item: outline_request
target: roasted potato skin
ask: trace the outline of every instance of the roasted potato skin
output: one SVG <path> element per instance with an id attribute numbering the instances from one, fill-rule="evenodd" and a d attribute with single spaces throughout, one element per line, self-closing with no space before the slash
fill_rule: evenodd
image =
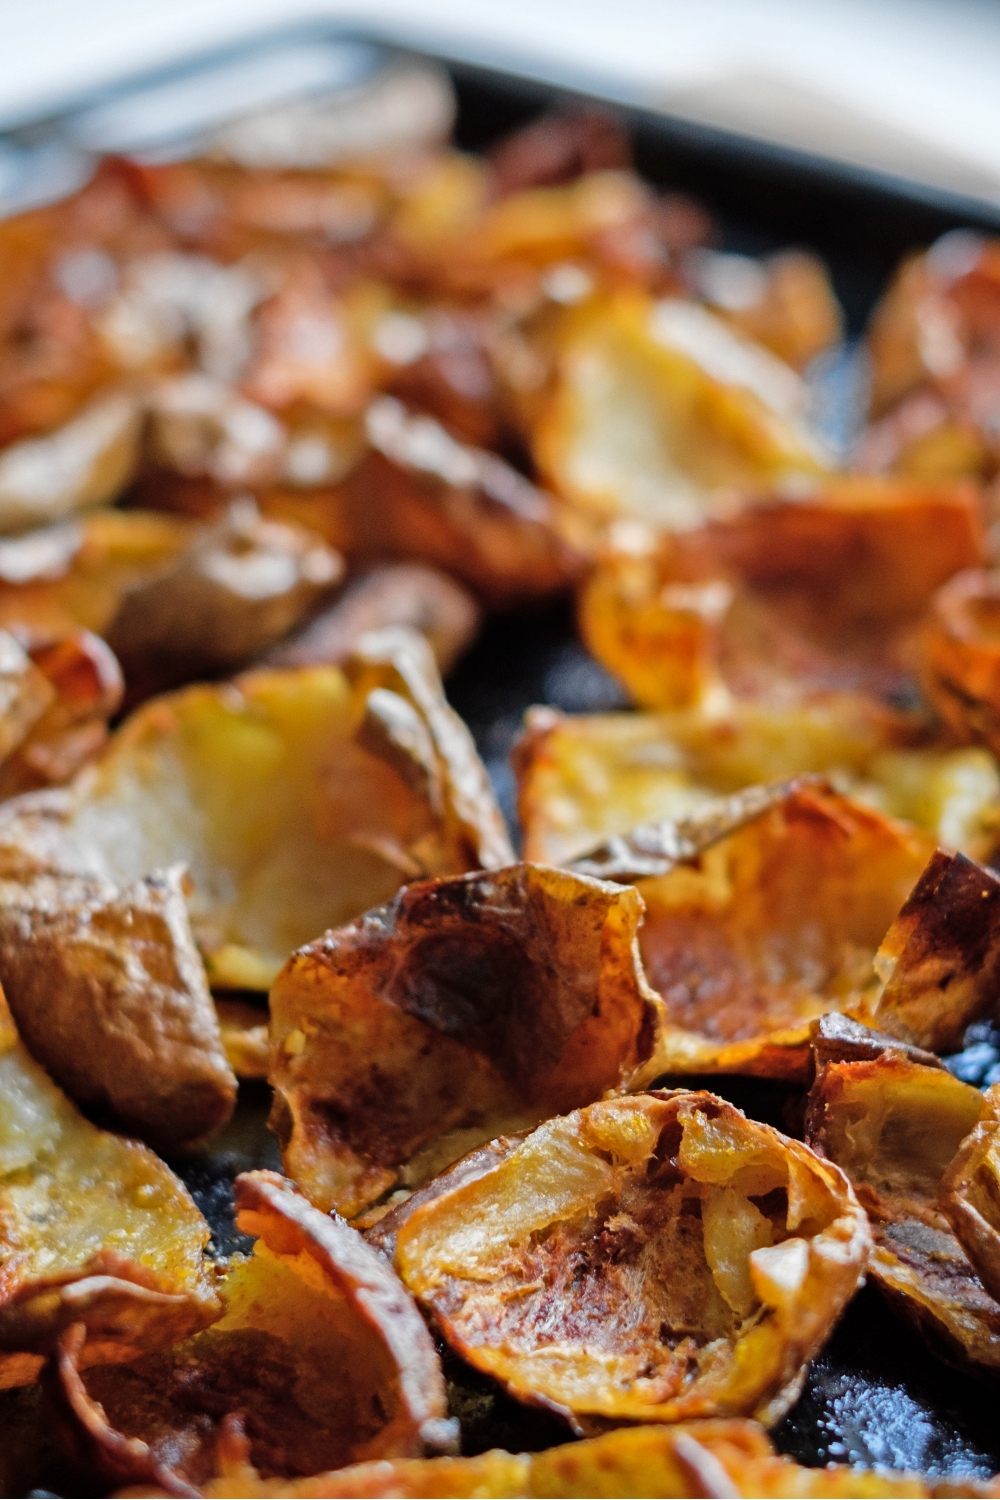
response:
<path id="1" fill-rule="evenodd" d="M 82 1116 L 43 1071 L 19 1039 L 4 998 L 0 997 L 0 1388 L 32 1381 L 64 1332 L 74 1324 L 84 1328 L 88 1341 L 87 1358 L 95 1362 L 127 1360 L 210 1324 L 221 1313 L 212 1266 L 204 1259 L 210 1231 L 183 1184 L 147 1147 L 97 1128 Z"/>
<path id="2" fill-rule="evenodd" d="M 809 1144 L 848 1173 L 871 1220 L 875 1243 L 869 1271 L 892 1306 L 919 1331 L 934 1351 L 947 1362 L 996 1377 L 1000 1364 L 1000 1307 L 984 1288 L 939 1207 L 938 1196 L 949 1164 L 984 1112 L 983 1096 L 942 1069 L 913 1062 L 892 1046 L 868 1061 L 829 1062 L 819 1068 L 808 1099 L 805 1132 Z"/>
<path id="3" fill-rule="evenodd" d="M 643 907 L 635 891 L 539 866 L 516 865 L 497 871 L 407 886 L 391 903 L 301 949 L 291 958 L 271 991 L 271 1079 L 277 1091 L 273 1122 L 282 1140 L 284 1164 L 317 1204 L 354 1215 L 401 1179 L 414 1186 L 429 1169 L 411 1160 L 424 1151 L 441 1167 L 499 1129 L 528 1128 L 547 1115 L 622 1088 L 651 1053 L 660 1007 L 644 980 L 633 943 Z"/>
<path id="4" fill-rule="evenodd" d="M 766 1423 L 777 1421 L 798 1393 L 805 1363 L 819 1349 L 860 1279 L 869 1248 L 867 1221 L 844 1177 L 819 1161 L 809 1149 L 751 1121 L 711 1094 L 674 1091 L 607 1100 L 548 1123 L 520 1141 L 498 1141 L 452 1169 L 394 1212 L 395 1265 L 453 1347 L 522 1400 L 561 1411 L 580 1433 L 599 1431 L 607 1422 L 675 1422 L 698 1416 L 753 1414 Z M 753 1192 L 787 1184 L 789 1230 L 778 1211 L 773 1225 L 749 1212 L 749 1239 L 735 1240 L 741 1181 Z M 797 1256 L 784 1291 L 777 1290 L 778 1262 L 790 1267 Z M 685 1196 L 701 1199 L 700 1219 L 689 1219 Z M 724 1219 L 712 1216 L 725 1203 Z"/>
<path id="5" fill-rule="evenodd" d="M 970 568 L 954 577 L 934 595 L 921 635 L 921 682 L 929 700 L 953 735 L 961 742 L 982 742 L 996 753 L 1000 747 L 1000 633 L 996 630 L 1000 615 L 1000 574 Z"/>
<path id="6" fill-rule="evenodd" d="M 998 1171 L 997 1145 L 1000 1126 L 1000 1089 L 994 1085 L 986 1091 L 983 1116 L 962 1142 L 941 1180 L 937 1202 L 984 1286 L 993 1298 L 1000 1303 L 1000 1175 Z"/>
<path id="7" fill-rule="evenodd" d="M 883 986 L 861 1009 L 866 1020 L 906 1042 L 915 1042 L 938 1053 L 960 1048 L 966 1027 L 992 1007 L 1000 972 L 1000 879 L 991 871 L 962 855 L 936 850 L 879 946 L 873 963 Z"/>
<path id="8" fill-rule="evenodd" d="M 638 884 L 648 911 L 638 943 L 649 982 L 664 998 L 667 1014 L 654 1054 L 640 1076 L 645 1084 L 664 1074 L 731 1072 L 806 1080 L 810 1075 L 809 1026 L 824 1010 L 864 1008 L 866 990 L 875 983 L 871 965 L 882 938 L 934 850 L 928 837 L 820 784 L 796 787 L 753 821 L 706 848 L 696 860 Z"/>
<path id="9" fill-rule="evenodd" d="M 270 1476 L 288 1479 L 330 1462 L 416 1457 L 453 1448 L 456 1426 L 448 1417 L 443 1374 L 433 1342 L 416 1307 L 390 1266 L 348 1224 L 315 1211 L 289 1182 L 272 1172 L 253 1172 L 236 1179 L 238 1220 L 244 1231 L 259 1236 L 252 1260 L 232 1267 L 223 1289 L 226 1311 L 212 1331 L 127 1368 L 98 1368 L 79 1374 L 87 1344 L 77 1328 L 63 1338 L 50 1384 L 70 1448 L 84 1473 L 106 1484 L 154 1484 L 176 1495 L 197 1495 L 234 1449 Z"/>

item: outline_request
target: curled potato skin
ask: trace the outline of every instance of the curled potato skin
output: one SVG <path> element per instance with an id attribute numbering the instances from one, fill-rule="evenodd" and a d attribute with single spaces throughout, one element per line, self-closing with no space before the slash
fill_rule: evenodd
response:
<path id="1" fill-rule="evenodd" d="M 536 1453 L 509 1453 L 498 1449 L 472 1457 L 396 1461 L 361 1465 L 300 1480 L 274 1482 L 260 1478 L 237 1444 L 232 1444 L 224 1477 L 207 1483 L 200 1493 L 215 1500 L 237 1497 L 292 1497 L 296 1500 L 371 1497 L 485 1497 L 490 1500 L 514 1500 L 514 1496 L 557 1497 L 644 1495 L 682 1499 L 707 1496 L 786 1497 L 858 1497 L 970 1497 L 996 1494 L 996 1482 L 967 1480 L 936 1481 L 933 1477 L 884 1469 L 864 1470 L 844 1464 L 809 1470 L 776 1453 L 765 1432 L 754 1422 L 738 1419 L 705 1419 L 668 1427 L 621 1428 L 612 1433 Z"/>
<path id="2" fill-rule="evenodd" d="M 997 753 L 1000 740 L 1000 573 L 970 568 L 957 574 L 934 595 L 921 635 L 921 681 L 928 698 L 954 736 L 961 742 L 983 742 Z"/>
<path id="3" fill-rule="evenodd" d="M 222 1291 L 226 1309 L 214 1330 L 128 1368 L 93 1368 L 81 1378 L 80 1362 L 86 1355 L 85 1329 L 74 1327 L 63 1338 L 49 1385 L 82 1471 L 107 1484 L 156 1484 L 172 1495 L 195 1495 L 225 1467 L 227 1454 L 236 1448 L 270 1477 L 289 1478 L 333 1462 L 416 1457 L 454 1447 L 456 1425 L 448 1419 L 443 1375 L 432 1340 L 416 1307 L 389 1265 L 346 1222 L 315 1211 L 291 1183 L 272 1172 L 253 1172 L 236 1179 L 238 1222 L 245 1231 L 259 1236 L 252 1260 L 232 1267 Z"/>
<path id="4" fill-rule="evenodd" d="M 540 866 L 513 865 L 498 871 L 411 885 L 386 905 L 294 953 L 271 991 L 271 1079 L 277 1091 L 272 1121 L 282 1141 L 284 1165 L 317 1204 L 354 1215 L 400 1181 L 413 1187 L 469 1149 L 501 1131 L 529 1128 L 548 1115 L 622 1088 L 649 1057 L 661 1006 L 645 982 L 634 944 L 643 904 L 635 891 Z"/>
<path id="5" fill-rule="evenodd" d="M 648 911 L 638 942 L 649 983 L 663 998 L 666 1011 L 653 1056 L 635 1081 L 638 1087 L 666 1074 L 743 1072 L 757 1076 L 807 1080 L 810 1073 L 809 1026 L 825 1010 L 865 1008 L 867 990 L 877 983 L 871 966 L 879 944 L 933 849 L 926 836 L 838 793 L 821 781 L 796 785 L 743 826 L 703 848 L 698 858 L 638 883 Z M 735 807 L 752 793 L 759 800 L 759 788 L 726 800 Z M 697 815 L 684 825 L 688 837 L 697 826 Z"/>
<path id="6" fill-rule="evenodd" d="M 998 1162 L 998 1133 L 1000 1129 L 1000 1086 L 994 1085 L 986 1091 L 984 1116 L 963 1141 L 940 1182 L 938 1204 L 983 1284 L 994 1299 L 1000 1301 L 1000 1166 Z"/>
<path id="7" fill-rule="evenodd" d="M 825 1157 L 838 1163 L 851 1179 L 871 1221 L 874 1240 L 870 1272 L 889 1302 L 947 1362 L 994 1377 L 1000 1372 L 1000 1307 L 984 1288 L 942 1210 L 939 1199 L 951 1161 L 984 1112 L 983 1096 L 942 1069 L 915 1062 L 890 1043 L 874 1057 L 857 1061 L 828 1060 L 819 1069 L 808 1099 L 805 1130 L 807 1141 Z M 835 1059 L 836 1048 L 827 1047 L 827 1055 Z"/>
<path id="8" fill-rule="evenodd" d="M 394 1236 L 394 1258 L 401 1275 L 455 1349 L 521 1399 L 560 1412 L 580 1434 L 599 1430 L 609 1422 L 677 1422 L 697 1416 L 752 1415 L 766 1423 L 777 1422 L 797 1396 L 806 1368 L 860 1282 L 870 1245 L 867 1220 L 845 1178 L 802 1145 L 754 1122 L 711 1094 L 675 1091 L 608 1100 L 550 1121 L 523 1139 L 499 1140 L 465 1160 L 382 1220 L 371 1233 L 383 1242 Z M 699 1201 L 700 1216 L 684 1205 Z"/>

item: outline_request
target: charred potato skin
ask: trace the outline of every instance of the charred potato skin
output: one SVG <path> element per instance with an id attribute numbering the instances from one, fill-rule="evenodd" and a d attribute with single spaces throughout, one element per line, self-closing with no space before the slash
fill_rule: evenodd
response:
<path id="1" fill-rule="evenodd" d="M 584 1436 L 611 1422 L 678 1422 L 694 1417 L 752 1415 L 775 1423 L 797 1397 L 806 1368 L 860 1282 L 870 1244 L 867 1221 L 844 1176 L 803 1146 L 751 1121 L 715 1096 L 677 1090 L 610 1100 L 555 1120 L 521 1140 L 496 1141 L 442 1175 L 369 1232 L 393 1252 L 402 1278 L 434 1318 L 447 1341 L 471 1363 L 500 1380 L 518 1399 L 559 1411 Z M 759 1293 L 729 1291 L 738 1306 L 768 1309 L 735 1323 L 714 1349 L 718 1363 L 701 1366 L 663 1395 L 614 1373 L 617 1338 L 626 1369 L 641 1347 L 644 1361 L 667 1363 L 659 1311 L 655 1331 L 635 1331 L 649 1310 L 633 1306 L 627 1338 L 616 1330 L 617 1290 L 616 1253 L 628 1265 L 655 1226 L 620 1185 L 630 1167 L 642 1174 L 654 1160 L 659 1164 L 643 1189 L 652 1196 L 695 1178 L 711 1183 L 708 1194 L 736 1178 L 742 1164 L 783 1161 L 785 1177 L 805 1194 L 789 1217 L 809 1238 L 774 1254 L 797 1264 L 784 1293 L 750 1271 Z M 689 1262 L 671 1258 L 671 1284 L 675 1290 L 706 1274 L 700 1243 Z M 558 1315 L 561 1332 L 554 1349 L 563 1350 L 547 1373 L 543 1356 L 555 1334 L 535 1335 L 534 1328 Z M 594 1176 L 560 1186 L 559 1170 L 592 1154 Z M 551 1163 L 546 1199 L 532 1200 L 532 1175 L 543 1160 Z M 578 1261 L 567 1226 L 575 1217 L 586 1224 Z M 532 1227 L 549 1226 L 540 1243 L 550 1250 L 531 1258 Z M 559 1361 L 579 1359 L 573 1379 L 562 1381 Z M 565 1276 L 559 1270 L 560 1256 L 568 1258 Z M 520 1239 L 516 1214 L 525 1213 Z M 644 1287 L 655 1274 L 648 1264 Z M 518 1255 L 528 1257 L 520 1275 Z"/>
<path id="2" fill-rule="evenodd" d="M 498 871 L 410 885 L 388 905 L 296 952 L 271 991 L 271 1079 L 277 1089 L 273 1123 L 282 1140 L 286 1168 L 321 1206 L 356 1213 L 393 1185 L 410 1157 L 452 1129 L 490 1136 L 489 1122 L 519 1128 L 623 1086 L 650 1055 L 661 1006 L 644 981 L 634 942 L 643 904 L 635 891 L 544 867 L 514 865 Z"/>

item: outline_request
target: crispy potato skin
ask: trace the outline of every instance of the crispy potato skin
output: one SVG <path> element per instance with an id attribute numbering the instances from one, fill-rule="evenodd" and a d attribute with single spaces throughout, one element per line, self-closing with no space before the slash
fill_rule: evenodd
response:
<path id="1" fill-rule="evenodd" d="M 667 1427 L 622 1428 L 598 1438 L 563 1445 L 535 1454 L 511 1454 L 498 1449 L 473 1457 L 373 1463 L 293 1481 L 266 1481 L 234 1450 L 224 1477 L 207 1483 L 200 1492 L 213 1500 L 227 1500 L 231 1497 L 293 1497 L 297 1500 L 345 1500 L 349 1497 L 410 1497 L 414 1500 L 464 1496 L 500 1500 L 516 1497 L 614 1497 L 623 1495 L 669 1497 L 723 1496 L 769 1497 L 846 1497 L 894 1497 L 979 1496 L 995 1494 L 995 1484 L 965 1480 L 936 1482 L 930 1477 L 884 1469 L 864 1470 L 844 1464 L 809 1470 L 776 1453 L 763 1430 L 756 1423 L 738 1419 L 708 1419 Z"/>
<path id="2" fill-rule="evenodd" d="M 996 1376 L 1000 1368 L 1000 1307 L 983 1287 L 936 1201 L 946 1172 L 964 1139 L 974 1130 L 984 1110 L 983 1096 L 942 1069 L 925 1067 L 889 1046 L 877 1057 L 867 1061 L 827 1063 L 819 1069 L 808 1100 L 805 1137 L 816 1150 L 842 1167 L 852 1181 L 871 1220 L 875 1243 L 869 1270 L 887 1298 L 945 1360 Z"/>
<path id="3" fill-rule="evenodd" d="M 935 852 L 880 945 L 873 963 L 883 986 L 863 1008 L 862 1018 L 900 1038 L 942 1053 L 959 1047 L 966 1027 L 992 1006 L 1000 979 L 1000 878 L 961 854 L 952 854 L 940 849 Z"/>
<path id="4" fill-rule="evenodd" d="M 57 869 L 38 868 L 29 882 L 18 876 L 0 881 L 0 972 L 15 1019 L 30 1051 L 76 1100 L 109 1113 L 131 1130 L 159 1145 L 176 1147 L 194 1143 L 230 1118 L 237 1084 L 224 1055 L 204 968 L 192 937 L 185 898 L 183 869 L 178 865 L 150 875 L 123 891 L 100 877 L 71 876 Z M 0 839 L 17 843 L 17 816 L 0 826 Z"/>
<path id="5" fill-rule="evenodd" d="M 408 1458 L 453 1447 L 456 1425 L 448 1419 L 444 1380 L 434 1345 L 416 1307 L 388 1263 L 343 1221 L 320 1214 L 278 1174 L 261 1172 L 237 1178 L 239 1225 L 259 1237 L 251 1261 L 232 1266 L 223 1289 L 225 1314 L 210 1332 L 128 1367 L 109 1366 L 78 1373 L 87 1346 L 76 1328 L 63 1339 L 51 1384 L 70 1444 L 82 1471 L 107 1484 L 154 1484 L 175 1495 L 197 1495 L 233 1448 L 267 1476 L 285 1478 L 359 1460 Z"/>
<path id="6" fill-rule="evenodd" d="M 806 1363 L 820 1348 L 861 1277 L 870 1244 L 865 1216 L 841 1172 L 832 1173 L 809 1149 L 751 1121 L 712 1094 L 675 1092 L 607 1100 L 545 1124 L 519 1143 L 494 1143 L 504 1154 L 480 1153 L 478 1165 L 462 1162 L 395 1213 L 395 1262 L 404 1280 L 464 1358 L 501 1381 L 517 1398 L 562 1412 L 578 1432 L 599 1431 L 606 1422 L 675 1422 L 696 1416 L 753 1415 L 775 1423 L 798 1394 Z"/>
<path id="7" fill-rule="evenodd" d="M 546 707 L 531 708 L 513 754 L 525 858 L 548 863 L 570 864 L 610 839 L 625 836 L 641 825 L 690 818 L 714 797 L 734 795 L 747 786 L 785 781 L 804 774 L 827 773 L 839 789 L 891 816 L 915 823 L 942 843 L 987 862 L 995 849 L 1000 812 L 1000 773 L 990 752 L 977 748 L 956 749 L 926 744 L 922 727 L 860 695 L 836 695 L 791 707 L 734 701 L 726 711 L 683 710 L 673 713 L 619 713 L 568 716 Z"/>
<path id="8" fill-rule="evenodd" d="M 221 1312 L 212 1272 L 204 1257 L 210 1230 L 183 1185 L 147 1147 L 95 1127 L 83 1118 L 34 1061 L 18 1037 L 4 999 L 0 993 L 0 1387 L 31 1381 L 65 1329 L 82 1324 L 88 1335 L 87 1359 L 96 1362 L 127 1360 L 207 1325 Z"/>
<path id="9" fill-rule="evenodd" d="M 416 633 L 397 630 L 366 635 L 344 668 L 318 666 L 251 673 L 230 684 L 195 686 L 152 701 L 130 716 L 68 795 L 61 834 L 46 824 L 47 868 L 91 876 L 96 871 L 120 889 L 179 861 L 189 866 L 191 922 L 214 985 L 266 990 L 292 949 L 321 932 L 390 897 L 406 878 L 507 864 L 513 857 L 505 825 L 468 730 L 447 704 L 429 647 Z M 16 839 L 36 837 L 34 804 L 15 801 Z"/>
<path id="10" fill-rule="evenodd" d="M 984 1286 L 995 1300 L 1000 1301 L 1000 1162 L 998 1158 L 998 1131 L 1000 1127 L 1000 1090 L 994 1085 L 986 1091 L 984 1115 L 962 1142 L 941 1180 L 937 1202 Z"/>
<path id="11" fill-rule="evenodd" d="M 605 1090 L 623 1087 L 650 1053 L 660 1005 L 645 983 L 634 945 L 643 905 L 635 891 L 539 866 L 515 865 L 505 870 L 407 886 L 392 903 L 294 953 L 271 991 L 271 1079 L 276 1088 L 275 1125 L 282 1139 L 284 1165 L 318 1205 L 355 1214 L 401 1179 L 413 1186 L 499 1129 L 528 1128 L 549 1114 L 598 1098 Z"/>
<path id="12" fill-rule="evenodd" d="M 649 981 L 663 998 L 667 1012 L 653 1057 L 639 1076 L 646 1084 L 661 1075 L 705 1071 L 807 1079 L 810 1071 L 809 1024 L 824 1011 L 857 1007 L 874 979 L 871 964 L 880 941 L 921 872 L 933 847 L 925 836 L 821 785 L 798 788 L 755 820 L 706 849 L 697 860 L 638 883 L 648 911 L 638 942 Z"/>
<path id="13" fill-rule="evenodd" d="M 969 568 L 950 580 L 933 598 L 921 635 L 921 680 L 925 693 L 952 733 L 962 742 L 985 742 L 996 754 L 1000 742 L 1000 574 Z"/>
<path id="14" fill-rule="evenodd" d="M 284 667 L 326 663 L 339 665 L 355 650 L 360 639 L 369 631 L 402 626 L 419 631 L 427 638 L 441 674 L 445 676 L 471 643 L 479 629 L 481 613 L 473 597 L 452 578 L 437 569 L 419 563 L 402 562 L 374 567 L 352 581 L 334 603 L 311 619 L 303 628 L 271 649 L 262 665 Z"/>
<path id="15" fill-rule="evenodd" d="M 928 481 L 850 476 L 825 482 L 815 495 L 789 503 L 759 500 L 678 539 L 661 540 L 647 549 L 605 552 L 582 591 L 579 606 L 580 629 L 590 650 L 622 683 L 642 707 L 672 709 L 714 700 L 725 690 L 740 698 L 788 703 L 822 692 L 868 691 L 880 696 L 906 680 L 911 669 L 912 637 L 935 590 L 959 572 L 983 562 L 985 543 L 982 500 L 976 487 L 964 481 Z"/>

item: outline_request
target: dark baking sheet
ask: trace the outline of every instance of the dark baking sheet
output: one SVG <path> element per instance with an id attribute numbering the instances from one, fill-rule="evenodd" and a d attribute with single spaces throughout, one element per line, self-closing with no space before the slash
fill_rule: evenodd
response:
<path id="1" fill-rule="evenodd" d="M 717 215 L 724 249 L 756 253 L 799 243 L 825 257 L 855 341 L 883 284 L 902 254 L 955 226 L 1000 227 L 1000 215 L 947 195 L 840 167 L 644 111 L 614 105 L 632 127 L 639 170 L 658 186 L 691 191 Z M 782 1450 L 811 1465 L 833 1460 L 919 1469 L 942 1475 L 989 1475 L 1000 1468 L 1000 1430 L 996 1421 L 996 1390 L 939 1363 L 868 1287 L 857 1297 L 809 1375 L 800 1401 L 775 1434 Z M 509 820 L 513 823 L 515 792 L 508 756 L 527 706 L 546 702 L 567 711 L 605 711 L 625 706 L 622 691 L 576 640 L 569 604 L 559 601 L 494 618 L 448 683 L 450 700 L 470 725 Z M 81 168 L 77 122 L 100 104 L 126 105 L 152 88 L 274 55 L 298 43 L 336 48 L 343 36 L 328 28 L 310 27 L 251 42 L 76 101 L 42 120 L 21 123 L 0 138 L 0 193 L 5 161 L 14 190 L 8 210 L 54 186 Z M 276 1142 L 267 1128 L 268 1089 L 262 1084 L 243 1085 L 235 1118 L 206 1151 L 174 1162 L 211 1224 L 216 1252 L 223 1256 L 248 1244 L 232 1225 L 232 1179 L 242 1169 L 279 1166 Z M 493 1446 L 536 1449 L 569 1437 L 557 1419 L 515 1404 L 493 1385 L 445 1352 L 453 1410 L 461 1418 L 463 1450 L 472 1454 Z M 550 105 L 582 97 L 509 75 L 446 60 L 459 100 L 458 143 L 478 150 Z M 835 440 L 846 441 L 856 417 L 863 370 L 853 347 L 821 371 L 816 388 L 823 424 Z M 709 1084 L 753 1115 L 786 1128 L 796 1106 L 786 1086 L 718 1077 Z M 1000 1034 L 974 1027 L 954 1070 L 979 1085 L 1000 1078 Z M 380 44 L 352 37 L 354 67 L 361 72 L 380 56 Z"/>

